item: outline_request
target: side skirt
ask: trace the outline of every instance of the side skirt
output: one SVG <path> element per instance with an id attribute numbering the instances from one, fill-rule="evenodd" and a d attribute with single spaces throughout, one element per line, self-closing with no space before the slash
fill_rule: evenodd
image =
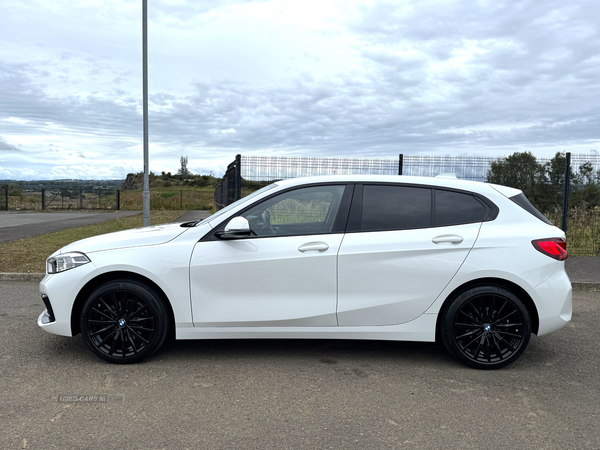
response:
<path id="1" fill-rule="evenodd" d="M 424 314 L 414 320 L 403 324 L 388 326 L 370 326 L 364 327 L 358 326 L 336 327 L 209 327 L 185 327 L 177 326 L 176 331 L 176 340 L 212 339 L 338 339 L 361 340 L 385 340 L 431 342 L 435 341 L 437 314 Z"/>

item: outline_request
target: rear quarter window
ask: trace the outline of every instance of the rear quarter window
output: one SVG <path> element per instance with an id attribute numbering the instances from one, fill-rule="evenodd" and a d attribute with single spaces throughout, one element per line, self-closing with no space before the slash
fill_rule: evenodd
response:
<path id="1" fill-rule="evenodd" d="M 550 225 L 553 225 L 551 221 L 547 218 L 534 207 L 523 193 L 521 193 L 515 196 L 509 198 L 512 201 L 540 220 Z"/>
<path id="2" fill-rule="evenodd" d="M 435 205 L 434 226 L 447 226 L 479 222 L 483 221 L 487 211 L 484 205 L 472 195 L 465 193 L 435 189 Z"/>

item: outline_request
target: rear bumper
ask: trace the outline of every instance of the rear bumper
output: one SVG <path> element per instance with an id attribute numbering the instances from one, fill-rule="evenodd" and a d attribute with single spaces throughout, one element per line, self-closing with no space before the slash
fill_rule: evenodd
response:
<path id="1" fill-rule="evenodd" d="M 572 314 L 572 287 L 569 279 L 564 269 L 564 263 L 561 271 L 557 269 L 552 276 L 532 290 L 530 294 L 534 299 L 538 311 L 539 323 L 538 336 L 544 335 L 564 327 L 571 320 Z"/>

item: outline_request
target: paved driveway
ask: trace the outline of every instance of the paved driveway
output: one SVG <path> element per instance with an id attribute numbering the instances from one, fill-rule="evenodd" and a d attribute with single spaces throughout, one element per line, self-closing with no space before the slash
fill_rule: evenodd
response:
<path id="1" fill-rule="evenodd" d="M 28 212 L 0 212 L 0 243 L 7 242 L 31 236 L 59 231 L 65 229 L 83 226 L 131 216 L 141 214 L 141 211 L 125 211 L 99 212 L 80 211 L 76 212 L 46 212 L 42 213 Z M 210 215 L 209 211 L 198 210 L 194 211 L 189 211 L 179 218 L 178 221 L 188 221 L 204 219 Z"/>
<path id="2" fill-rule="evenodd" d="M 142 213 L 139 211 L 116 211 L 112 212 L 47 212 L 43 213 L 27 212 L 0 212 L 0 243 L 7 242 L 31 236 L 59 231 L 65 229 L 83 226 L 135 215 Z"/>
<path id="3" fill-rule="evenodd" d="M 145 363 L 127 366 L 107 364 L 90 354 L 79 339 L 49 335 L 37 327 L 35 320 L 43 308 L 35 282 L 4 282 L 0 284 L 0 449 L 346 449 L 596 449 L 600 448 L 600 350 L 596 333 L 600 319 L 600 293 L 575 291 L 573 322 L 559 332 L 533 339 L 519 362 L 497 372 L 479 371 L 462 366 L 434 344 L 354 341 L 182 341 L 171 343 Z"/>

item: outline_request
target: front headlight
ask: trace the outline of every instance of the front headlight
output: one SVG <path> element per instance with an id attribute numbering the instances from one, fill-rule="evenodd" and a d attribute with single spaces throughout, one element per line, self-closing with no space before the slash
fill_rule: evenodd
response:
<path id="1" fill-rule="evenodd" d="M 47 259 L 46 263 L 47 273 L 50 274 L 54 274 L 58 273 L 86 264 L 90 262 L 90 260 L 85 254 L 77 252 L 70 252 L 63 254 L 53 256 Z"/>

